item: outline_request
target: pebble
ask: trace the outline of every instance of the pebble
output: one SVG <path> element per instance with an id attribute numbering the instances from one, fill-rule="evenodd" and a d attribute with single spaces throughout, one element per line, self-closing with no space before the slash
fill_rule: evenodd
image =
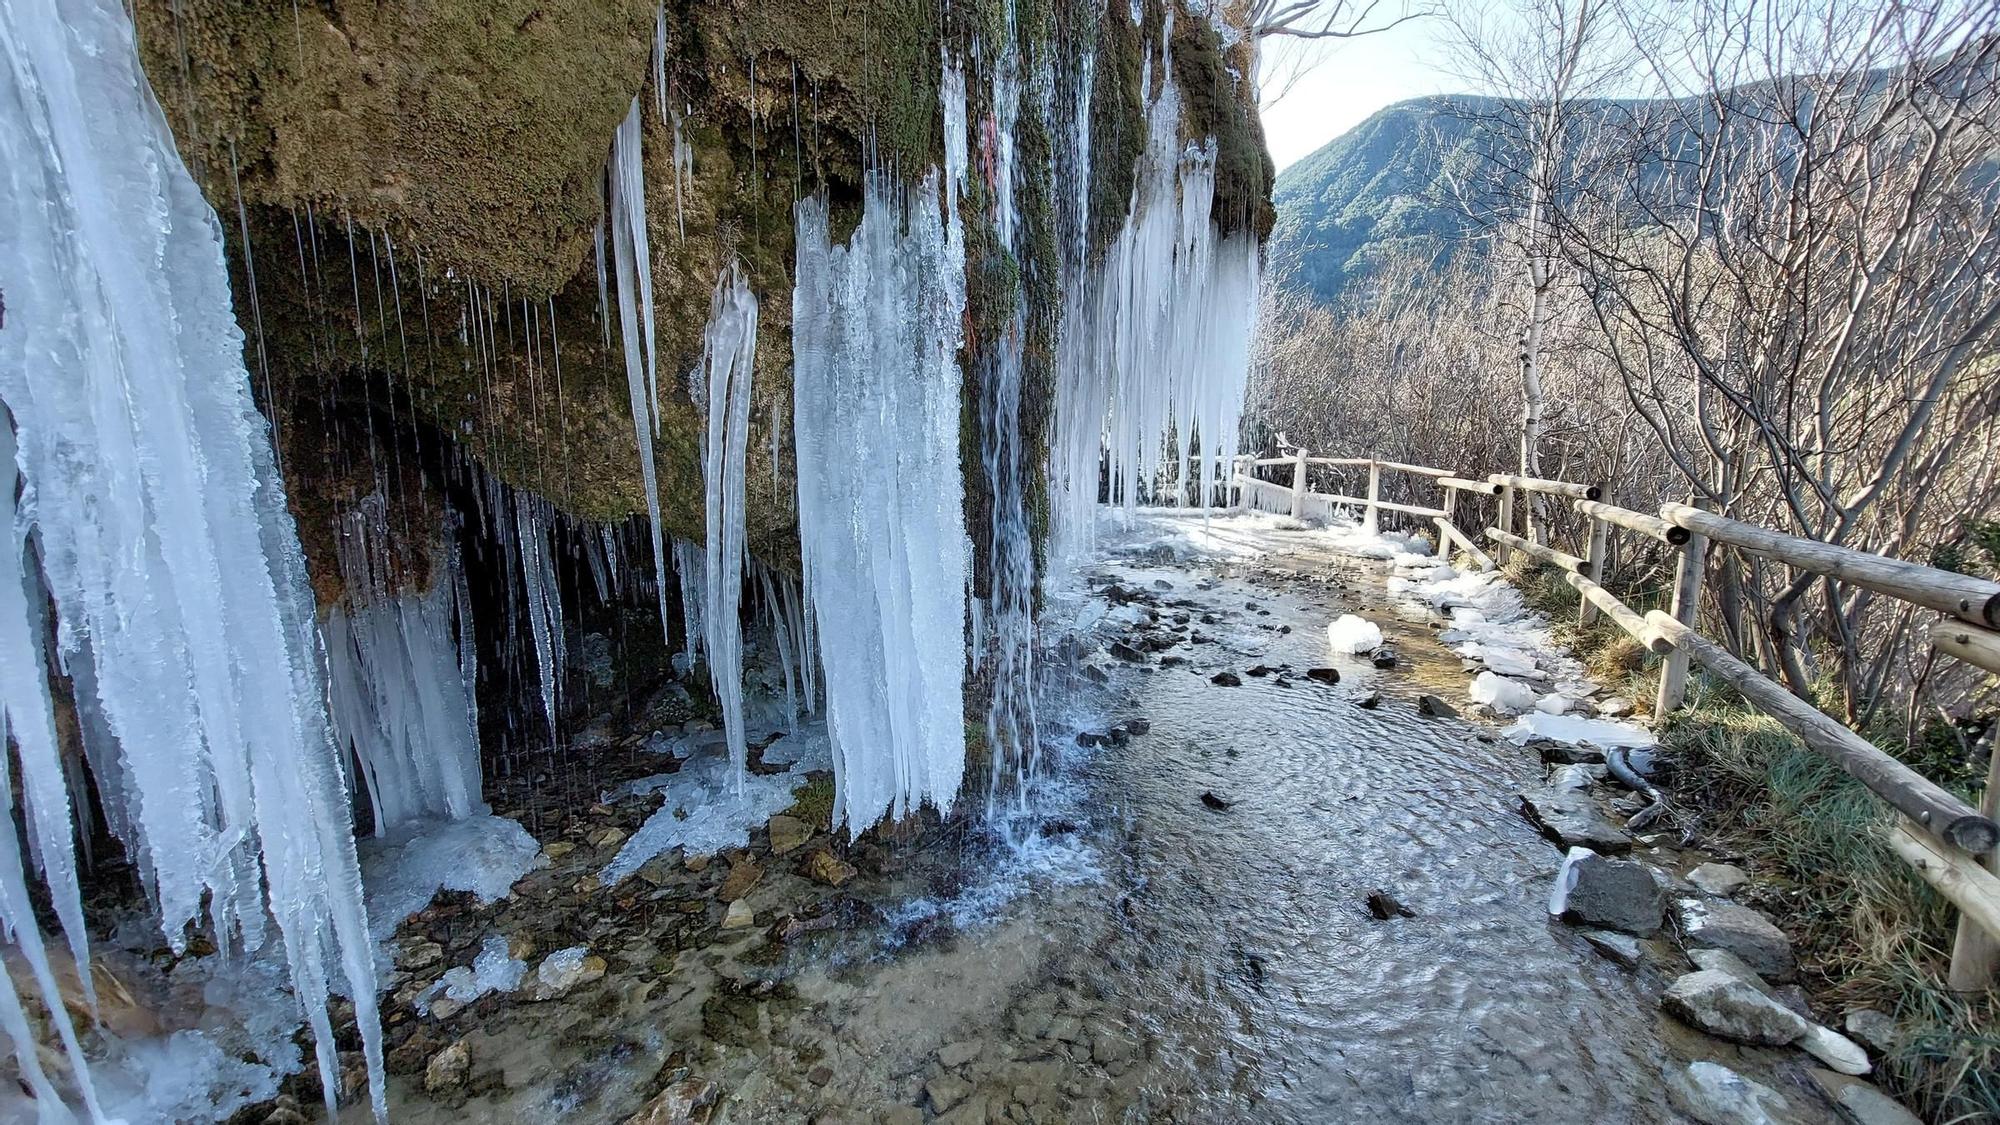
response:
<path id="1" fill-rule="evenodd" d="M 424 1087 L 427 1092 L 435 1094 L 451 1090 L 463 1085 L 469 1073 L 470 1051 L 466 1040 L 460 1039 L 447 1046 L 431 1057 L 425 1068 Z"/>
<path id="2" fill-rule="evenodd" d="M 729 902 L 721 927 L 726 930 L 745 928 L 754 925 L 754 912 L 745 900 L 739 898 Z"/>
<path id="3" fill-rule="evenodd" d="M 1701 864 L 1686 874 L 1687 881 L 1705 893 L 1724 898 L 1730 897 L 1749 880 L 1748 874 L 1735 865 L 1711 862 Z"/>

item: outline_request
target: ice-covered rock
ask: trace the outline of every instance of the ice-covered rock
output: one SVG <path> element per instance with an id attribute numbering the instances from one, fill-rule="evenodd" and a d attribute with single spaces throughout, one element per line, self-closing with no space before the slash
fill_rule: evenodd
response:
<path id="1" fill-rule="evenodd" d="M 1632 725 L 1572 715 L 1551 715 L 1536 710 L 1524 715 L 1501 734 L 1516 744 L 1524 744 L 1533 739 L 1541 738 L 1576 743 L 1586 742 L 1604 748 L 1629 747 L 1652 747 L 1657 741 L 1653 733 Z"/>
<path id="2" fill-rule="evenodd" d="M 1517 680 L 1488 671 L 1482 671 L 1473 681 L 1468 690 L 1468 695 L 1474 702 L 1484 704 L 1503 714 L 1517 714 L 1534 708 L 1538 697 L 1533 688 Z"/>
<path id="3" fill-rule="evenodd" d="M 1337 655 L 1353 655 L 1372 651 L 1383 644 L 1383 635 L 1379 627 L 1372 622 L 1353 614 L 1344 614 L 1328 625 L 1328 641 L 1330 650 Z"/>

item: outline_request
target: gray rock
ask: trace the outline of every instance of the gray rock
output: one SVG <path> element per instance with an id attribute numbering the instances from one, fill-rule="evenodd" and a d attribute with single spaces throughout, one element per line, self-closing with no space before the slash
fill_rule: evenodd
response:
<path id="1" fill-rule="evenodd" d="M 1848 1011 L 1843 1024 L 1845 1034 L 1876 1054 L 1891 1054 L 1900 1046 L 1903 1037 L 1893 1018 L 1877 1010 L 1864 1008 Z"/>
<path id="2" fill-rule="evenodd" d="M 972 1084 L 962 1079 L 949 1075 L 944 1075 L 929 1080 L 925 1086 L 925 1091 L 934 1112 L 942 1114 L 962 1102 L 973 1090 Z"/>
<path id="3" fill-rule="evenodd" d="M 1858 1078 L 1811 1067 L 1808 1072 L 1813 1081 L 1841 1112 L 1843 1118 L 1857 1125 L 1921 1125 L 1921 1118 L 1869 1083 Z"/>
<path id="4" fill-rule="evenodd" d="M 1633 840 L 1607 820 L 1586 792 L 1570 789 L 1542 788 L 1518 793 L 1522 810 L 1546 837 L 1566 848 L 1580 846 L 1602 853 L 1621 854 L 1631 850 Z"/>
<path id="5" fill-rule="evenodd" d="M 1605 762 L 1605 755 L 1601 749 L 1587 743 L 1569 743 L 1551 739 L 1539 739 L 1528 742 L 1528 748 L 1536 751 L 1545 764 L 1597 764 Z"/>
<path id="6" fill-rule="evenodd" d="M 1689 883 L 1705 893 L 1725 898 L 1733 895 L 1735 891 L 1748 882 L 1749 876 L 1741 869 L 1731 864 L 1719 863 L 1704 863 L 1689 871 L 1686 877 Z"/>
<path id="7" fill-rule="evenodd" d="M 1665 905 L 1665 891 L 1652 870 L 1643 864 L 1586 855 L 1572 866 L 1574 884 L 1569 890 L 1562 916 L 1565 921 L 1596 928 L 1616 930 L 1646 938 L 1661 929 Z"/>
<path id="8" fill-rule="evenodd" d="M 1640 962 L 1644 953 L 1639 939 L 1629 934 L 1603 930 L 1584 930 L 1581 935 L 1603 955 L 1626 967 L 1636 967 Z"/>
<path id="9" fill-rule="evenodd" d="M 1775 1090 L 1744 1078 L 1727 1068 L 1712 1062 L 1698 1061 L 1674 1077 L 1670 1084 L 1671 1093 L 1689 1115 L 1707 1125 L 1795 1125 L 1798 1120 L 1786 1099 Z"/>
<path id="10" fill-rule="evenodd" d="M 424 1077 L 424 1087 L 426 1091 L 435 1094 L 454 1089 L 464 1084 L 469 1073 L 470 1059 L 469 1047 L 466 1039 L 460 1039 L 440 1050 L 427 1062 Z"/>
<path id="11" fill-rule="evenodd" d="M 1458 711 L 1440 698 L 1430 693 L 1419 696 L 1417 707 L 1418 713 L 1426 717 L 1439 718 L 1458 718 Z"/>
<path id="12" fill-rule="evenodd" d="M 1796 965 L 1790 939 L 1762 913 L 1741 905 L 1689 897 L 1678 900 L 1675 907 L 1676 920 L 1686 942 L 1694 947 L 1723 949 L 1736 955 L 1765 979 L 1776 982 L 1789 981 L 1795 976 Z"/>
<path id="13" fill-rule="evenodd" d="M 981 1053 L 980 1044 L 970 1041 L 945 1044 L 938 1052 L 939 1063 L 948 1069 L 958 1069 L 974 1059 Z"/>
<path id="14" fill-rule="evenodd" d="M 1794 1043 L 1806 1035 L 1811 1027 L 1805 1020 L 1742 980 L 1718 970 L 1700 970 L 1678 978 L 1662 997 L 1662 1006 L 1671 1014 L 1702 1031 L 1734 1041 L 1773 1046 Z"/>
<path id="15" fill-rule="evenodd" d="M 1868 1073 L 1872 1069 L 1866 1052 L 1857 1044 L 1836 1032 L 1816 1024 L 1810 1024 L 1806 1035 L 1798 1043 L 1801 1049 L 1820 1060 L 1833 1070 L 1848 1075 L 1860 1075 Z"/>
<path id="16" fill-rule="evenodd" d="M 1722 949 L 1695 948 L 1687 951 L 1687 956 L 1699 969 L 1725 972 L 1751 985 L 1766 995 L 1778 1000 L 1775 989 L 1747 964 L 1734 954 Z"/>
<path id="17" fill-rule="evenodd" d="M 1619 718 L 1632 714 L 1635 704 L 1629 699 L 1618 696 L 1613 696 L 1599 702 L 1594 706 L 1598 715 L 1608 718 Z"/>

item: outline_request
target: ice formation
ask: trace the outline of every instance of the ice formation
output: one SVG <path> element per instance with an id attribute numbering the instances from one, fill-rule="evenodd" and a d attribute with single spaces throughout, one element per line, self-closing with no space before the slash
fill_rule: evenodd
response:
<path id="1" fill-rule="evenodd" d="M 1169 54 L 1173 9 L 1170 5 L 1157 56 L 1159 90 L 1147 107 L 1148 132 L 1125 222 L 1096 268 L 1066 277 L 1068 317 L 1061 340 L 1048 466 L 1053 557 L 1074 558 L 1090 547 L 1101 471 L 1109 471 L 1111 499 L 1130 512 L 1165 467 L 1178 488 L 1186 455 L 1200 449 L 1200 498 L 1210 497 L 1217 464 L 1234 455 L 1262 271 L 1256 239 L 1245 231 L 1223 237 L 1212 218 L 1216 152 L 1214 138 L 1184 145 L 1181 140 L 1181 100 Z M 1140 89 L 1151 89 L 1156 63 L 1149 54 Z"/>
<path id="2" fill-rule="evenodd" d="M 456 966 L 448 970 L 416 999 L 415 1006 L 421 1013 L 428 1014 L 432 1003 L 440 995 L 459 1004 L 469 1004 L 488 993 L 516 991 L 528 971 L 526 961 L 513 956 L 508 940 L 500 934 L 488 934 L 471 966 Z"/>
<path id="3" fill-rule="evenodd" d="M 1486 669 L 1477 675 L 1468 690 L 1468 696 L 1473 702 L 1485 704 L 1502 714 L 1516 714 L 1534 709 L 1538 695 L 1530 685 Z"/>
<path id="4" fill-rule="evenodd" d="M 205 920 L 227 947 L 259 943 L 267 911 L 279 934 L 300 1008 L 311 1025 L 328 1101 L 339 1087 L 327 1001 L 337 973 L 354 1002 L 378 1114 L 383 1110 L 375 980 L 344 777 L 326 713 L 302 550 L 280 489 L 267 427 L 251 400 L 242 334 L 233 317 L 218 220 L 183 165 L 142 73 L 126 9 L 108 0 L 75 0 L 59 16 L 43 4 L 0 7 L 0 178 L 0 261 L 8 262 L 8 330 L 0 334 L 0 398 L 12 415 L 40 573 L 26 576 L 32 599 L 45 587 L 56 611 L 56 652 L 5 672 L 10 727 L 42 732 L 44 697 L 28 685 L 83 661 L 93 667 L 95 694 L 78 705 L 100 716 L 121 768 L 98 776 L 126 788 L 107 801 L 129 812 L 127 849 L 139 859 L 167 941 L 179 949 L 191 923 Z M 70 813 L 31 761 L 23 792 L 44 879 L 66 913 L 74 904 L 62 870 L 72 862 L 69 833 L 48 831 Z M 58 1013 L 16 856 L 0 853 L 0 912 Z M 24 1073 L 38 1075 L 11 988 L 0 990 L 0 1019 L 13 1026 Z M 5 587 L 20 590 L 19 531 L 9 527 Z M 73 1070 L 88 1092 L 88 1071 L 79 1056 Z"/>
<path id="5" fill-rule="evenodd" d="M 1343 655 L 1353 655 L 1372 651 L 1383 644 L 1383 637 L 1379 625 L 1353 614 L 1344 614 L 1328 625 L 1328 641 L 1331 652 Z"/>
<path id="6" fill-rule="evenodd" d="M 422 818 L 457 818 L 484 812 L 474 685 L 475 672 L 470 598 L 450 534 L 436 550 L 429 591 L 391 591 L 382 500 L 378 492 L 344 517 L 339 555 L 345 598 L 329 611 L 323 629 L 327 663 L 329 712 L 340 744 L 353 750 L 370 801 L 376 833 Z"/>
<path id="7" fill-rule="evenodd" d="M 556 739 L 561 676 L 566 664 L 566 641 L 559 586 L 556 578 L 552 544 L 557 516 L 553 504 L 544 498 L 522 490 L 514 490 L 512 494 L 520 573 L 527 602 L 530 627 L 536 656 L 541 698 L 552 745 Z"/>
<path id="8" fill-rule="evenodd" d="M 808 783 L 808 771 L 829 765 L 822 746 L 803 732 L 791 749 L 797 755 L 784 773 L 740 776 L 734 762 L 715 744 L 689 755 L 676 773 L 657 775 L 628 784 L 617 795 L 661 793 L 663 803 L 626 842 L 599 874 L 601 884 L 613 887 L 655 857 L 680 847 L 690 857 L 748 845 L 750 831 L 794 804 L 796 790 Z"/>
<path id="9" fill-rule="evenodd" d="M 666 550 L 661 517 L 654 440 L 659 428 L 659 403 L 652 276 L 646 213 L 640 101 L 634 97 L 628 114 L 615 133 L 607 173 L 618 308 L 629 402 L 648 507 L 659 613 L 663 635 L 669 631 L 666 576 Z"/>
<path id="10" fill-rule="evenodd" d="M 1652 733 L 1632 724 L 1572 715 L 1554 715 L 1533 709 L 1521 716 L 1501 734 L 1519 745 L 1535 739 L 1548 739 L 1569 743 L 1588 743 L 1605 749 L 1622 747 L 1641 748 L 1656 745 L 1656 738 Z"/>
<path id="11" fill-rule="evenodd" d="M 794 410 L 800 538 L 807 600 L 815 625 L 836 778 L 835 821 L 858 833 L 887 814 L 900 817 L 925 801 L 950 808 L 965 765 L 962 682 L 966 651 L 965 608 L 968 545 L 959 452 L 960 372 L 957 359 L 965 304 L 963 238 L 939 208 L 940 180 L 934 172 L 916 192 L 907 192 L 881 171 L 866 176 L 862 217 L 848 245 L 832 244 L 826 200 L 807 197 L 796 208 L 797 262 L 793 300 Z"/>
<path id="12" fill-rule="evenodd" d="M 539 860 L 540 844 L 516 821 L 491 815 L 476 815 L 458 820 L 411 825 L 363 845 L 361 853 L 370 922 L 377 939 L 385 942 L 405 918 L 429 905 L 438 890 L 467 891 L 483 902 L 497 902 Z"/>
<path id="13" fill-rule="evenodd" d="M 702 463 L 705 497 L 704 602 L 702 612 L 710 684 L 718 701 L 740 790 L 747 751 L 745 743 L 741 611 L 746 529 L 745 484 L 748 456 L 748 432 L 759 306 L 740 264 L 732 263 L 718 280 L 712 300 L 700 364 L 691 377 L 691 395 L 702 407 L 705 427 Z"/>

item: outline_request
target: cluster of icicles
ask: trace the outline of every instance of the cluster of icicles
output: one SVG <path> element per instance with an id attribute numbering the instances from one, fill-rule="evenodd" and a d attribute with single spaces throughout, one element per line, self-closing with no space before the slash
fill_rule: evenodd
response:
<path id="1" fill-rule="evenodd" d="M 109 826 L 135 859 L 167 940 L 178 950 L 194 926 L 243 954 L 276 942 L 313 1035 L 329 1108 L 338 1085 L 328 1010 L 334 992 L 353 998 L 377 1116 L 385 1113 L 374 967 L 350 811 L 352 755 L 377 828 L 483 813 L 472 613 L 448 510 L 426 590 L 396 589 L 379 501 L 349 511 L 340 560 L 345 596 L 318 625 L 296 531 L 284 501 L 267 425 L 253 404 L 215 216 L 184 167 L 137 63 L 130 18 L 111 0 L 77 0 L 62 11 L 0 6 L 1 259 L 12 267 L 0 351 L 0 476 L 0 711 L 18 750 L 29 855 L 0 831 L 0 924 L 18 946 L 68 1053 L 84 1111 L 103 1117 L 28 900 L 29 864 L 42 877 L 76 964 L 89 965 L 71 826 L 82 783 L 59 753 L 50 674 L 67 676 Z M 671 555 L 686 630 L 683 664 L 706 663 L 736 769 L 745 765 L 742 604 L 746 580 L 773 624 L 794 714 L 823 704 L 835 763 L 835 822 L 854 832 L 927 803 L 949 810 L 963 782 L 965 661 L 993 661 L 994 792 L 1033 773 L 1035 568 L 1020 429 L 1024 323 L 971 359 L 978 377 L 981 467 L 992 495 L 987 596 L 973 600 L 959 439 L 966 302 L 963 197 L 972 171 L 965 71 L 947 55 L 941 87 L 946 163 L 911 186 L 885 169 L 866 174 L 862 220 L 844 244 L 834 242 L 823 197 L 797 203 L 792 433 L 802 574 L 796 582 L 747 558 L 745 497 L 760 302 L 740 265 L 722 270 L 688 391 L 703 419 L 704 540 L 670 540 L 662 525 L 655 448 L 661 408 L 639 98 L 612 140 L 597 266 L 608 341 L 614 292 L 663 630 Z M 1089 262 L 1085 188 L 1064 209 L 1057 399 L 1047 464 L 1058 558 L 1089 545 L 1102 456 L 1122 502 L 1200 445 L 1202 497 L 1233 447 L 1259 276 L 1254 238 L 1218 236 L 1212 215 L 1215 143 L 1181 144 L 1179 100 L 1166 54 L 1172 14 L 1146 77 L 1149 131 L 1127 215 L 1107 253 Z M 548 501 L 490 483 L 481 515 L 521 583 L 543 714 L 554 739 L 566 638 L 554 555 L 561 516 Z M 1023 88 L 1050 90 L 1049 74 L 1022 76 L 1012 32 L 989 66 L 996 120 L 984 126 L 993 226 L 1010 250 L 1026 252 L 1014 202 L 1013 131 Z M 10 977 L 0 972 L 0 1020 L 45 1116 L 67 1117 Z M 1068 92 L 1064 182 L 1089 184 L 1091 58 Z M 653 62 L 658 112 L 673 136 L 677 212 L 696 170 L 666 84 L 664 29 Z M 622 582 L 617 551 L 585 550 L 600 593 Z"/>

